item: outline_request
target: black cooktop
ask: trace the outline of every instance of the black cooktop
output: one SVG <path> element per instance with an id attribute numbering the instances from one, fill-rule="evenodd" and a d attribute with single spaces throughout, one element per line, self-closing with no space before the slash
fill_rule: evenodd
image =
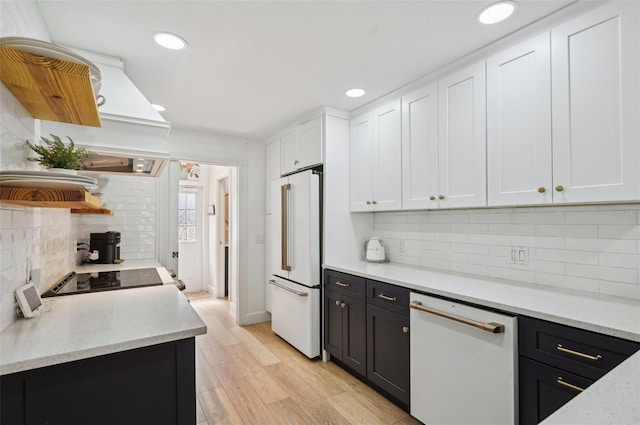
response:
<path id="1" fill-rule="evenodd" d="M 75 271 L 68 274 L 59 282 L 46 292 L 41 295 L 43 297 L 48 297 L 96 292 L 103 291 L 125 289 L 147 286 L 162 285 L 163 283 L 155 268 L 149 268 L 145 269 L 137 269 L 114 271 L 77 274 Z"/>

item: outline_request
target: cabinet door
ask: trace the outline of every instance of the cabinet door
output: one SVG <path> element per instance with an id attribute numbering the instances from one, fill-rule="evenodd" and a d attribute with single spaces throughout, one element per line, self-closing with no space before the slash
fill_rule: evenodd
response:
<path id="1" fill-rule="evenodd" d="M 552 202 L 551 119 L 551 86 L 550 39 L 549 33 L 545 33 L 493 56 L 487 60 L 487 157 L 488 205 L 548 204 Z"/>
<path id="2" fill-rule="evenodd" d="M 640 65 L 639 2 L 616 2 L 601 7 L 557 27 L 552 30 L 552 75 L 554 182 L 554 202 L 578 202 L 636 200 L 640 198 L 640 142 Z"/>
<path id="3" fill-rule="evenodd" d="M 297 130 L 294 130 L 282 136 L 280 140 L 281 158 L 280 164 L 281 168 L 281 174 L 284 175 L 293 172 L 298 168 L 299 160 L 299 134 Z"/>
<path id="4" fill-rule="evenodd" d="M 352 119 L 350 122 L 349 162 L 350 208 L 351 212 L 366 211 L 370 211 L 373 197 L 373 142 L 371 114 L 367 113 Z"/>
<path id="5" fill-rule="evenodd" d="M 349 297 L 343 296 L 341 301 L 344 303 L 343 310 L 343 354 L 342 361 L 348 366 L 358 373 L 365 377 L 366 373 L 366 316 L 365 303 Z"/>
<path id="6" fill-rule="evenodd" d="M 486 141 L 485 64 L 482 62 L 459 71 L 446 77 L 439 81 L 439 195 L 439 206 L 446 208 L 459 207 L 486 206 Z"/>
<path id="7" fill-rule="evenodd" d="M 519 411 L 520 425 L 536 425 L 565 404 L 593 382 L 589 380 L 567 372 L 526 358 L 521 356 L 519 360 Z"/>
<path id="8" fill-rule="evenodd" d="M 369 304 L 367 308 L 367 378 L 394 397 L 400 401 L 408 405 L 409 401 L 409 367 L 410 361 L 409 354 L 410 340 L 409 331 L 409 317 L 396 314 Z"/>
<path id="9" fill-rule="evenodd" d="M 304 168 L 316 165 L 322 164 L 323 160 L 323 121 L 322 117 L 318 117 L 302 125 L 298 131 L 299 149 L 298 148 L 299 155 L 297 168 Z"/>
<path id="10" fill-rule="evenodd" d="M 266 189 L 265 193 L 267 194 L 266 199 L 266 214 L 271 214 L 271 197 L 269 196 L 271 189 L 271 181 L 280 178 L 280 144 L 277 139 L 266 146 L 266 156 L 265 160 L 266 170 L 265 174 L 266 178 Z"/>
<path id="11" fill-rule="evenodd" d="M 373 113 L 373 133 L 374 137 L 373 146 L 374 150 L 373 199 L 374 211 L 397 210 L 402 208 L 402 188 L 401 181 L 402 177 L 401 134 L 401 106 L 400 99 L 377 109 Z"/>
<path id="12" fill-rule="evenodd" d="M 438 204 L 438 123 L 437 83 L 433 83 L 402 98 L 402 209 L 417 209 L 436 208 Z"/>
<path id="13" fill-rule="evenodd" d="M 332 291 L 325 290 L 324 294 L 324 348 L 332 356 L 339 360 L 343 360 L 343 308 L 341 307 L 342 299 L 342 295 Z"/>

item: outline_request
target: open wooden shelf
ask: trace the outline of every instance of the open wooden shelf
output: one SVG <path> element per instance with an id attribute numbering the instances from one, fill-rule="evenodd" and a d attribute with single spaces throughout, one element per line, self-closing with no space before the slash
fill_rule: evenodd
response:
<path id="1" fill-rule="evenodd" d="M 102 200 L 85 191 L 77 190 L 44 189 L 26 188 L 0 187 L 0 203 L 32 207 L 60 208 L 83 209 L 100 209 L 102 205 Z"/>
<path id="2" fill-rule="evenodd" d="M 34 118 L 97 127 L 101 125 L 90 75 L 89 66 L 85 65 L 41 56 L 6 47 L 0 47 L 0 79 Z"/>
<path id="3" fill-rule="evenodd" d="M 113 215 L 113 211 L 108 209 L 98 208 L 100 209 L 78 208 L 72 208 L 71 211 L 72 214 L 92 214 L 109 215 Z"/>

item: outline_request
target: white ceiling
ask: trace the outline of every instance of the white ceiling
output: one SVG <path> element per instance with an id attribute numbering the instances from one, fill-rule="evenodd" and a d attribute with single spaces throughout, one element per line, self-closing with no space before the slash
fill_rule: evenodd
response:
<path id="1" fill-rule="evenodd" d="M 374 100 L 568 4 L 572 0 L 520 0 L 516 14 L 505 22 L 491 26 L 480 25 L 475 19 L 480 9 L 493 1 L 277 1 L 119 1 L 78 1 L 38 0 L 38 4 L 54 42 L 121 58 L 125 64 L 125 72 L 151 102 L 165 105 L 167 110 L 161 114 L 175 127 L 190 128 L 251 138 L 264 138 L 305 114 L 323 105 L 351 111 Z M 156 45 L 150 35 L 157 31 L 169 31 L 180 35 L 188 41 L 189 47 L 182 51 L 170 51 Z M 369 92 L 360 99 L 348 99 L 343 92 L 350 87 L 365 87 Z"/>

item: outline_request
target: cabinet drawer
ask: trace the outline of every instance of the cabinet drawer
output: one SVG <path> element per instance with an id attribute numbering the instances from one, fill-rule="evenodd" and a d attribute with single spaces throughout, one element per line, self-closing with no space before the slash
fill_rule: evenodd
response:
<path id="1" fill-rule="evenodd" d="M 519 361 L 519 405 L 520 425 L 534 425 L 539 423 L 589 386 L 593 381 L 541 363 L 520 356 Z"/>
<path id="2" fill-rule="evenodd" d="M 366 280 L 367 294 L 367 303 L 372 304 L 389 311 L 406 316 L 409 316 L 409 289 L 373 280 Z"/>
<path id="3" fill-rule="evenodd" d="M 519 319 L 519 354 L 582 376 L 594 380 L 598 379 L 634 353 L 640 349 L 640 344 L 634 342 L 571 327 L 522 316 Z"/>
<path id="4" fill-rule="evenodd" d="M 365 279 L 363 278 L 331 270 L 325 270 L 325 282 L 324 286 L 325 290 L 330 290 L 351 296 L 359 300 L 364 300 L 365 294 Z"/>

